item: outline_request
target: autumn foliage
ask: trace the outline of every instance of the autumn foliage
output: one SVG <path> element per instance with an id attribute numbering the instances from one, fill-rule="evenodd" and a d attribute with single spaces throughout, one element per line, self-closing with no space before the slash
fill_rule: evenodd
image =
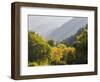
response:
<path id="1" fill-rule="evenodd" d="M 75 64 L 83 64 L 87 63 L 87 28 L 84 28 L 82 32 L 79 35 L 75 36 L 76 38 L 74 42 L 70 45 L 67 45 L 61 42 L 57 43 L 53 43 L 55 42 L 52 40 L 48 40 L 48 41 L 46 40 L 38 34 L 34 32 L 28 32 L 28 66 L 35 66 L 50 65 L 60 65 Z"/>

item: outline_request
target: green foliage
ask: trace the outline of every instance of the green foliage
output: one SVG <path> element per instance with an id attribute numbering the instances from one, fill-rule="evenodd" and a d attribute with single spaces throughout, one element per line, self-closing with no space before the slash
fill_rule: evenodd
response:
<path id="1" fill-rule="evenodd" d="M 87 33 L 87 27 L 85 27 L 81 33 L 80 35 L 76 36 L 76 40 L 73 45 L 77 50 L 77 58 L 76 63 L 82 64 L 86 64 L 87 62 L 87 52 L 88 46 L 87 48 L 88 43 L 87 36 L 88 38 Z"/>
<path id="2" fill-rule="evenodd" d="M 62 42 L 56 43 L 55 44 L 53 40 L 48 40 L 48 41 L 43 38 L 43 37 L 38 34 L 34 32 L 28 32 L 28 66 L 34 66 L 49 65 L 59 65 L 74 64 L 86 64 L 87 62 L 87 48 L 88 50 L 87 45 L 88 45 L 87 36 L 88 38 L 87 34 L 87 25 L 82 31 L 81 33 L 75 36 L 76 39 L 75 40 L 71 45 L 67 43 Z"/>
<path id="3" fill-rule="evenodd" d="M 58 46 L 57 47 L 62 49 L 66 48 L 66 45 L 60 43 L 56 45 Z"/>
<path id="4" fill-rule="evenodd" d="M 65 63 L 68 64 L 74 64 L 76 57 L 76 49 L 73 47 L 68 47 L 64 49 L 63 54 L 63 61 L 67 62 Z"/>
<path id="5" fill-rule="evenodd" d="M 50 46 L 54 46 L 54 41 L 53 40 L 49 40 L 48 43 Z"/>
<path id="6" fill-rule="evenodd" d="M 38 66 L 37 62 L 29 62 L 28 66 Z"/>
<path id="7" fill-rule="evenodd" d="M 29 62 L 36 62 L 40 65 L 45 63 L 46 64 L 50 63 L 49 62 L 48 59 L 50 58 L 51 50 L 51 48 L 48 44 L 42 37 L 37 34 L 33 32 L 29 32 L 28 35 L 28 40 L 29 38 L 28 43 L 28 56 L 29 54 L 28 58 Z"/>

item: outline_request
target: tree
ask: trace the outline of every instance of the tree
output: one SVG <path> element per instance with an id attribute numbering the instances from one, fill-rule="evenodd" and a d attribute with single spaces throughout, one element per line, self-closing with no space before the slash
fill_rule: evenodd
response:
<path id="1" fill-rule="evenodd" d="M 58 46 L 57 47 L 61 49 L 67 48 L 66 47 L 66 45 L 60 43 L 56 45 Z"/>
<path id="2" fill-rule="evenodd" d="M 54 46 L 55 45 L 53 40 L 49 40 L 48 43 L 50 46 Z"/>
<path id="3" fill-rule="evenodd" d="M 87 34 L 87 26 L 86 26 L 81 33 L 77 36 L 76 35 L 76 40 L 73 45 L 77 50 L 77 58 L 76 63 L 81 64 L 86 64 L 87 63 L 87 59 L 88 55 L 87 57 L 88 52 L 87 54 L 88 45 Z"/>
<path id="4" fill-rule="evenodd" d="M 62 62 L 60 61 L 63 56 L 62 55 L 62 49 L 55 47 L 52 48 L 51 60 L 51 64 L 55 64 L 53 65 L 60 64 Z"/>
<path id="5" fill-rule="evenodd" d="M 68 47 L 64 49 L 63 54 L 63 59 L 62 60 L 67 64 L 74 64 L 75 63 L 76 55 L 76 49 L 73 47 Z"/>
<path id="6" fill-rule="evenodd" d="M 45 40 L 39 35 L 34 32 L 29 32 L 28 35 L 28 61 L 32 63 L 33 62 L 35 62 L 39 65 L 48 65 L 49 63 L 49 61 L 51 53 L 51 48 Z M 35 63 L 35 65 L 36 65 L 36 64 Z"/>

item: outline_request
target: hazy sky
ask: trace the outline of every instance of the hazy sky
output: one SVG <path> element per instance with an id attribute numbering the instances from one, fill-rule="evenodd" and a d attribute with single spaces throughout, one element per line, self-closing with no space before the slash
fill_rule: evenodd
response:
<path id="1" fill-rule="evenodd" d="M 70 20 L 74 18 L 72 17 L 63 17 L 55 16 L 57 17 L 51 16 L 38 16 L 30 15 L 29 18 L 29 30 L 36 31 L 37 29 L 41 29 L 43 26 L 47 26 L 49 30 L 52 29 L 59 28 L 61 25 Z M 50 25 L 50 26 L 49 27 L 49 25 Z M 46 29 L 45 28 L 45 30 L 46 30 Z"/>

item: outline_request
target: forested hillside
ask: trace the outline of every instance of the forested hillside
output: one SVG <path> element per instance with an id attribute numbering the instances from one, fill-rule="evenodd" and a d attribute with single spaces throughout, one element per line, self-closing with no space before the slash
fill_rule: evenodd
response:
<path id="1" fill-rule="evenodd" d="M 62 41 L 57 43 L 57 42 L 52 41 L 54 40 L 47 40 L 40 35 L 34 32 L 29 31 L 28 34 L 28 66 L 36 66 L 51 65 L 63 65 L 78 64 L 85 64 L 89 63 L 87 61 L 87 52 L 88 46 L 87 48 L 88 43 L 87 38 L 88 37 L 87 34 L 88 33 L 87 26 L 83 28 L 80 32 L 81 33 L 77 33 L 72 37 L 74 37 L 73 42 L 70 43 L 65 40 Z"/>

